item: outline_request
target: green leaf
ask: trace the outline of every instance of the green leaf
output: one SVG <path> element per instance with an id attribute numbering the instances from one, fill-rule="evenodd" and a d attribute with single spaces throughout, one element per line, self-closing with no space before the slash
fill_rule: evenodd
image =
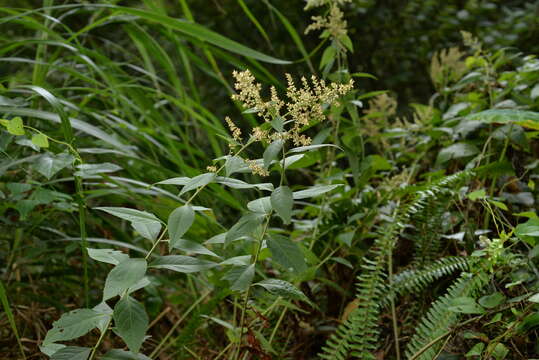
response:
<path id="1" fill-rule="evenodd" d="M 539 130 L 539 113 L 537 112 L 523 110 L 509 109 L 491 109 L 466 116 L 466 120 L 476 121 L 480 121 L 487 124 L 492 123 L 505 124 L 514 123 L 523 127 L 535 130 Z"/>
<path id="2" fill-rule="evenodd" d="M 441 150 L 438 155 L 436 162 L 440 164 L 444 163 L 450 160 L 460 158 L 472 156 L 479 153 L 479 149 L 474 145 L 466 143 L 457 143 L 452 145 Z"/>
<path id="3" fill-rule="evenodd" d="M 93 209 L 104 211 L 112 215 L 120 218 L 129 221 L 134 229 L 143 237 L 152 241 L 156 239 L 160 232 L 162 226 L 160 221 L 154 214 L 129 208 L 119 207 L 97 207 Z"/>
<path id="4" fill-rule="evenodd" d="M 114 267 L 109 273 L 106 279 L 103 296 L 103 300 L 105 301 L 117 295 L 121 295 L 129 288 L 134 285 L 143 278 L 146 273 L 147 265 L 146 259 L 136 258 L 134 259 L 128 259 L 124 260 Z"/>
<path id="5" fill-rule="evenodd" d="M 271 293 L 285 298 L 305 301 L 310 302 L 303 292 L 298 289 L 292 284 L 288 282 L 282 280 L 276 279 L 266 279 L 256 283 L 254 285 L 262 287 Z"/>
<path id="6" fill-rule="evenodd" d="M 132 222 L 148 222 L 159 221 L 159 219 L 153 214 L 147 212 L 141 211 L 135 209 L 120 207 L 96 207 L 93 209 L 104 211 L 110 214 L 125 220 Z"/>
<path id="7" fill-rule="evenodd" d="M 225 185 L 234 189 L 250 189 L 255 188 L 260 190 L 271 191 L 275 190 L 272 183 L 268 183 L 250 184 L 241 180 L 236 179 L 227 177 L 216 177 L 216 182 Z"/>
<path id="8" fill-rule="evenodd" d="M 78 171 L 73 174 L 84 178 L 92 177 L 104 173 L 110 173 L 118 171 L 123 169 L 121 167 L 115 164 L 106 162 L 107 163 L 87 164 L 81 164 L 77 166 Z"/>
<path id="9" fill-rule="evenodd" d="M 336 55 L 336 51 L 335 47 L 331 46 L 328 46 L 324 51 L 319 65 L 319 69 L 321 69 L 326 65 L 332 61 L 334 61 Z"/>
<path id="10" fill-rule="evenodd" d="M 225 239 L 225 245 L 242 237 L 251 235 L 261 224 L 265 215 L 258 213 L 249 212 L 241 217 L 236 224 L 231 227 L 227 233 Z"/>
<path id="11" fill-rule="evenodd" d="M 40 133 L 33 135 L 33 136 L 31 140 L 33 144 L 40 147 L 41 148 L 48 148 L 49 146 L 48 137 L 45 135 L 41 133 Z"/>
<path id="12" fill-rule="evenodd" d="M 117 265 L 121 262 L 130 257 L 121 251 L 110 249 L 99 249 L 87 248 L 88 254 L 91 258 L 97 261 L 108 263 L 113 265 Z"/>
<path id="13" fill-rule="evenodd" d="M 191 273 L 198 272 L 204 270 L 210 269 L 217 266 L 218 264 L 214 262 L 206 260 L 199 259 L 194 257 L 179 255 L 168 255 L 166 256 L 160 256 L 150 264 L 150 267 L 155 268 L 159 268 L 166 269 L 182 273 Z"/>
<path id="14" fill-rule="evenodd" d="M 488 202 L 501 209 L 507 211 L 508 209 L 506 205 L 502 202 L 490 199 L 487 199 Z"/>
<path id="15" fill-rule="evenodd" d="M 452 303 L 448 308 L 448 310 L 454 312 L 458 313 L 471 314 L 481 314 L 485 312 L 483 308 L 476 303 L 475 299 L 468 297 L 460 297 L 454 299 Z"/>
<path id="16" fill-rule="evenodd" d="M 114 330 L 124 341 L 132 352 L 137 353 L 142 345 L 149 322 L 148 318 L 143 305 L 131 297 L 129 296 L 124 296 L 114 307 L 113 317 L 115 326 Z"/>
<path id="17" fill-rule="evenodd" d="M 43 343 L 43 344 L 39 346 L 41 352 L 46 355 L 50 357 L 61 349 L 66 347 L 66 345 L 55 343 L 46 343 L 48 344 Z"/>
<path id="18" fill-rule="evenodd" d="M 470 200 L 475 201 L 479 199 L 483 199 L 486 198 L 486 193 L 485 189 L 480 189 L 467 194 L 467 196 Z"/>
<path id="19" fill-rule="evenodd" d="M 104 356 L 99 359 L 102 360 L 151 360 L 150 358 L 142 354 L 136 354 L 132 352 L 119 349 L 110 349 Z"/>
<path id="20" fill-rule="evenodd" d="M 242 172 L 245 170 L 244 169 L 248 168 L 246 163 L 241 157 L 237 156 L 229 156 L 226 158 L 225 165 L 225 173 L 227 177 L 237 172 Z"/>
<path id="21" fill-rule="evenodd" d="M 184 186 L 180 192 L 180 196 L 187 192 L 195 189 L 199 187 L 204 186 L 214 181 L 216 177 L 216 173 L 204 173 L 193 178 Z"/>
<path id="22" fill-rule="evenodd" d="M 343 184 L 335 184 L 333 185 L 316 185 L 304 190 L 297 191 L 293 193 L 293 198 L 296 200 L 308 198 L 315 197 L 319 196 L 323 194 L 331 191 L 341 186 L 343 186 Z"/>
<path id="23" fill-rule="evenodd" d="M 269 166 L 270 166 L 272 161 L 277 160 L 282 149 L 284 144 L 284 140 L 280 139 L 277 139 L 268 146 L 265 150 L 263 154 L 264 166 L 267 170 Z"/>
<path id="24" fill-rule="evenodd" d="M 96 323 L 96 326 L 101 332 L 102 333 L 106 331 L 110 321 L 113 311 L 107 303 L 103 301 L 99 304 L 93 307 L 92 310 L 93 310 L 100 314 L 101 316 Z"/>
<path id="25" fill-rule="evenodd" d="M 532 246 L 535 246 L 537 240 L 536 239 L 539 235 L 539 218 L 530 218 L 527 222 L 517 225 L 514 231 L 516 236 L 520 239 L 524 241 Z"/>
<path id="26" fill-rule="evenodd" d="M 25 133 L 23 122 L 23 121 L 20 117 L 16 117 L 8 121 L 7 127 L 7 130 L 10 134 L 19 136 L 20 135 L 24 135 Z"/>
<path id="27" fill-rule="evenodd" d="M 53 343 L 59 341 L 63 341 L 75 339 L 86 334 L 91 330 L 97 327 L 98 323 L 104 316 L 100 313 L 91 309 L 84 308 L 82 309 L 76 309 L 62 315 L 59 320 L 55 321 L 53 324 L 53 328 L 48 331 L 42 345 Z"/>
<path id="28" fill-rule="evenodd" d="M 533 295 L 527 299 L 528 301 L 536 303 L 539 303 L 539 293 L 537 293 Z"/>
<path id="29" fill-rule="evenodd" d="M 505 301 L 505 297 L 502 293 L 498 292 L 495 292 L 495 293 L 481 297 L 478 301 L 479 304 L 485 308 L 494 308 L 501 304 L 501 303 Z"/>
<path id="30" fill-rule="evenodd" d="M 46 153 L 41 155 L 33 165 L 33 168 L 48 179 L 52 179 L 52 176 L 64 168 L 72 164 L 74 160 L 73 156 L 67 153 L 61 153 L 57 155 L 54 155 L 50 153 Z"/>
<path id="31" fill-rule="evenodd" d="M 272 258 L 288 270 L 292 269 L 297 272 L 302 272 L 306 270 L 307 266 L 305 262 L 304 256 L 298 245 L 286 237 L 279 235 L 273 235 L 267 240 L 267 244 L 272 254 Z"/>
<path id="32" fill-rule="evenodd" d="M 247 208 L 253 212 L 258 213 L 264 214 L 265 215 L 269 215 L 273 208 L 272 209 L 271 201 L 269 196 L 267 196 L 254 200 L 250 201 L 247 205 Z"/>
<path id="33" fill-rule="evenodd" d="M 480 342 L 476 344 L 465 354 L 466 357 L 481 356 L 482 353 L 485 347 L 485 344 L 481 342 Z"/>
<path id="34" fill-rule="evenodd" d="M 175 242 L 173 248 L 192 253 L 196 254 L 200 254 L 207 255 L 215 257 L 220 258 L 219 256 L 205 247 L 198 243 L 194 241 L 191 241 L 183 239 L 180 239 Z"/>
<path id="35" fill-rule="evenodd" d="M 174 248 L 176 244 L 189 229 L 192 225 L 195 217 L 195 213 L 191 205 L 185 205 L 175 209 L 170 215 L 168 219 L 168 229 L 170 236 L 170 242 L 169 244 L 170 248 Z"/>
<path id="36" fill-rule="evenodd" d="M 247 290 L 251 284 L 254 277 L 255 271 L 255 263 L 245 267 L 240 267 L 241 271 L 238 276 L 232 284 L 230 288 L 231 290 L 236 291 L 242 292 Z"/>
<path id="37" fill-rule="evenodd" d="M 61 349 L 56 352 L 51 356 L 50 360 L 84 360 L 88 359 L 92 349 L 85 347 L 68 346 Z"/>
<path id="38" fill-rule="evenodd" d="M 509 350 L 506 346 L 501 343 L 497 343 L 494 348 L 492 352 L 492 356 L 493 356 L 495 360 L 501 360 L 505 359 L 508 354 L 509 354 Z"/>
<path id="39" fill-rule="evenodd" d="M 291 221 L 291 217 L 293 206 L 293 196 L 292 192 L 290 188 L 286 186 L 280 186 L 272 192 L 270 199 L 273 208 L 276 212 L 278 216 L 282 219 L 285 224 L 289 224 Z"/>

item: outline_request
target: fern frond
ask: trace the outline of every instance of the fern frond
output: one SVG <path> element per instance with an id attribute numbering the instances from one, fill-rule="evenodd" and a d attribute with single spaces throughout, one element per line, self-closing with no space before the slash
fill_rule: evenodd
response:
<path id="1" fill-rule="evenodd" d="M 466 257 L 451 256 L 449 257 L 442 258 L 420 269 L 405 270 L 394 277 L 393 284 L 393 291 L 397 294 L 402 294 L 406 292 L 412 292 L 417 293 L 435 281 L 454 272 L 468 270 L 469 266 L 469 263 Z"/>
<path id="2" fill-rule="evenodd" d="M 351 355 L 355 357 L 367 360 L 376 359 L 374 353 L 378 346 L 378 323 L 381 305 L 380 299 L 385 297 L 387 273 L 386 273 L 387 261 L 396 243 L 398 236 L 412 217 L 423 210 L 430 199 L 434 199 L 448 186 L 469 176 L 472 172 L 461 172 L 444 178 L 430 185 L 415 192 L 415 198 L 409 203 L 397 207 L 392 222 L 381 228 L 377 237 L 370 251 L 363 259 L 362 272 L 358 278 L 357 291 L 358 307 L 351 313 L 347 319 L 328 340 L 322 354 L 318 355 L 323 359 L 340 360 L 346 359 Z"/>
<path id="3" fill-rule="evenodd" d="M 438 300 L 433 303 L 429 311 L 422 318 L 415 334 L 409 342 L 405 352 L 406 358 L 412 358 L 434 340 L 438 338 L 448 331 L 452 326 L 456 325 L 460 317 L 459 313 L 453 312 L 448 309 L 456 298 L 476 295 L 488 281 L 488 277 L 484 274 L 477 274 L 463 273 L 447 291 L 445 295 L 441 296 Z M 418 360 L 431 360 L 435 358 L 441 346 L 442 342 L 436 342 L 415 358 Z"/>

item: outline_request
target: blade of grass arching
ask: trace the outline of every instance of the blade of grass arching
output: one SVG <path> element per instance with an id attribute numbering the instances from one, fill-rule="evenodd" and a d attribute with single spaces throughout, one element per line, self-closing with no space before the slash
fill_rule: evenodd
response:
<path id="1" fill-rule="evenodd" d="M 23 359 L 26 359 L 24 348 L 21 341 L 15 321 L 7 296 L 5 288 L 1 280 L 0 281 L 0 300 L 2 304 L 5 313 L 12 330 L 16 338 Z"/>
<path id="2" fill-rule="evenodd" d="M 36 60 L 36 64 L 33 69 L 32 84 L 43 87 L 47 71 L 47 65 L 42 65 L 41 63 L 45 57 L 46 47 L 45 43 L 40 43 L 37 48 L 35 60 Z M 50 18 L 50 10 L 46 10 L 45 13 L 44 23 L 43 26 L 47 28 L 49 27 L 51 21 Z M 44 0 L 42 4 L 46 7 L 49 7 L 53 5 L 53 0 Z M 42 40 L 47 40 L 47 32 L 41 31 L 39 34 L 39 38 Z"/>
<path id="3" fill-rule="evenodd" d="M 302 40 L 295 28 L 285 16 L 276 8 L 270 4 L 268 0 L 263 0 L 269 9 L 275 13 L 283 25 L 290 35 L 295 44 L 302 55 L 304 60 L 306 61 L 312 74 L 316 74 L 315 70 L 311 62 L 310 57 L 311 57 L 306 50 Z"/>
<path id="4" fill-rule="evenodd" d="M 243 0 L 237 0 L 238 3 L 246 15 L 251 21 L 266 41 L 271 50 L 273 48 L 272 44 L 267 33 L 263 27 L 250 10 Z"/>
<path id="5" fill-rule="evenodd" d="M 82 179 L 81 177 L 74 175 L 79 215 L 79 228 L 81 240 L 81 247 L 83 267 L 83 277 L 84 297 L 86 306 L 89 307 L 89 289 L 88 266 L 88 260 L 87 249 L 88 245 L 86 240 L 87 236 L 86 231 L 86 213 Z M 73 131 L 70 120 L 61 103 L 51 92 L 41 87 L 32 85 L 27 87 L 45 99 L 54 109 L 60 117 L 62 127 L 64 135 L 65 141 L 72 146 L 75 152 L 77 148 L 74 139 Z M 73 155 L 80 160 L 80 157 L 78 153 L 74 153 Z"/>

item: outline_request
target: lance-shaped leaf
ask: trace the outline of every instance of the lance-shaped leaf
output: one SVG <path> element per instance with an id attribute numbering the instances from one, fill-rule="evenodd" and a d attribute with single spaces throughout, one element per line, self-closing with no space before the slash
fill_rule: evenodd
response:
<path id="1" fill-rule="evenodd" d="M 147 264 L 145 259 L 135 258 L 137 259 L 127 259 L 121 262 L 112 269 L 107 276 L 104 289 L 103 300 L 105 301 L 117 295 L 121 295 L 125 291 L 142 279 L 146 273 Z"/>
<path id="2" fill-rule="evenodd" d="M 241 217 L 235 225 L 233 225 L 227 233 L 225 239 L 225 245 L 233 241 L 243 237 L 251 235 L 261 224 L 263 220 L 264 216 L 263 214 L 249 212 Z"/>
<path id="3" fill-rule="evenodd" d="M 288 270 L 292 269 L 298 272 L 302 272 L 306 270 L 307 266 L 304 259 L 304 256 L 298 245 L 286 237 L 279 235 L 273 235 L 267 240 L 267 244 L 272 254 L 272 258 Z"/>
<path id="4" fill-rule="evenodd" d="M 293 196 L 292 192 L 290 188 L 286 186 L 280 186 L 272 192 L 270 199 L 271 199 L 271 205 L 278 215 L 282 219 L 285 224 L 289 224 L 291 221 L 291 217 L 293 205 Z"/>
<path id="5" fill-rule="evenodd" d="M 281 139 L 277 139 L 269 145 L 266 149 L 263 154 L 264 166 L 267 170 L 270 165 L 271 165 L 272 161 L 276 160 L 278 157 L 280 152 L 281 152 L 284 142 L 285 141 Z"/>
<path id="6" fill-rule="evenodd" d="M 197 176 L 188 181 L 186 185 L 184 186 L 180 192 L 180 196 L 187 192 L 195 189 L 199 187 L 204 186 L 214 181 L 217 174 L 213 173 L 206 173 Z"/>
<path id="7" fill-rule="evenodd" d="M 311 303 L 310 302 L 303 292 L 290 283 L 282 280 L 276 279 L 266 279 L 256 283 L 254 285 L 263 287 L 264 288 L 271 293 L 286 298 L 298 300 L 302 300 L 306 302 Z"/>
<path id="8" fill-rule="evenodd" d="M 193 209 L 190 205 L 185 205 L 175 209 L 170 215 L 168 219 L 168 229 L 170 236 L 170 248 L 174 248 L 176 244 L 189 229 L 193 223 L 195 217 L 195 213 Z"/>
<path id="9" fill-rule="evenodd" d="M 115 331 L 124 341 L 132 352 L 137 353 L 142 345 L 149 322 L 148 317 L 142 304 L 141 304 L 130 296 L 125 296 L 115 305 L 113 315 L 115 327 Z"/>
<path id="10" fill-rule="evenodd" d="M 150 264 L 150 267 L 155 268 L 161 268 L 183 273 L 193 273 L 212 268 L 218 265 L 217 263 L 211 261 L 200 259 L 194 257 L 179 255 L 168 255 L 166 256 L 160 256 Z"/>
<path id="11" fill-rule="evenodd" d="M 84 360 L 88 359 L 92 349 L 85 347 L 68 346 L 63 348 L 62 348 L 53 354 L 50 358 L 50 360 Z"/>
<path id="12" fill-rule="evenodd" d="M 224 277 L 227 280 L 231 283 L 230 289 L 234 291 L 238 291 L 242 292 L 247 290 L 251 284 L 254 277 L 255 271 L 255 264 L 251 264 L 251 265 L 232 268 Z"/>
<path id="13" fill-rule="evenodd" d="M 320 196 L 321 195 L 339 187 L 343 185 L 341 184 L 335 184 L 333 185 L 316 185 L 304 190 L 297 191 L 293 192 L 293 198 L 297 200 L 302 199 Z"/>
<path id="14" fill-rule="evenodd" d="M 72 340 L 86 334 L 91 330 L 97 327 L 99 322 L 104 316 L 103 314 L 95 310 L 83 308 L 84 309 L 76 309 L 62 315 L 59 320 L 58 320 L 53 323 L 53 328 L 48 331 L 42 345 L 44 345 L 60 341 Z"/>

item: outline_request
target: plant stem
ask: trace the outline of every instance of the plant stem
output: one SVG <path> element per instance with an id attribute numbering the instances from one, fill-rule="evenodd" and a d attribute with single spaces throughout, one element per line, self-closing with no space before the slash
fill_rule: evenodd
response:
<path id="1" fill-rule="evenodd" d="M 234 359 L 238 360 L 240 353 L 241 349 L 241 345 L 243 337 L 243 328 L 245 324 L 245 319 L 248 302 L 250 292 L 252 285 L 248 285 L 250 286 L 247 288 L 241 313 L 240 324 L 240 337 L 238 345 L 235 352 Z M 264 238 L 266 232 L 269 226 L 270 219 L 273 211 L 267 215 L 267 219 L 265 224 L 261 235 L 259 239 L 257 249 L 255 253 L 254 257 L 251 263 L 256 265 L 262 248 L 262 242 Z"/>

